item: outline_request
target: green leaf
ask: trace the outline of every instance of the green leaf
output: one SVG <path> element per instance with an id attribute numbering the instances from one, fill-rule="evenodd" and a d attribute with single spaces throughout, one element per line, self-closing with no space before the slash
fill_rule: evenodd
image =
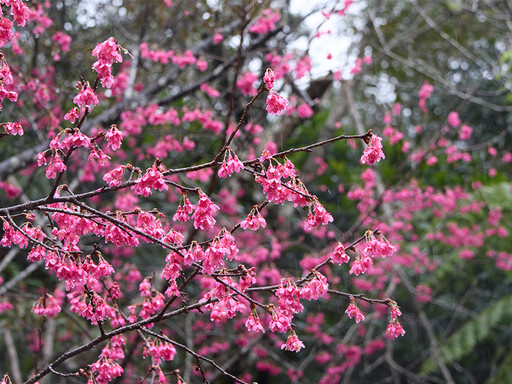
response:
<path id="1" fill-rule="evenodd" d="M 476 344 L 482 341 L 489 335 L 491 328 L 495 326 L 507 317 L 512 317 L 512 295 L 508 295 L 498 300 L 462 325 L 459 329 L 448 338 L 440 348 L 439 352 L 443 361 L 447 363 L 460 359 L 473 351 Z M 438 362 L 434 357 L 430 357 L 422 366 L 420 372 L 424 374 L 432 373 L 438 369 Z"/>
<path id="2" fill-rule="evenodd" d="M 508 383 L 512 382 L 512 351 L 510 351 L 505 357 L 492 376 L 487 380 L 485 384 L 495 384 Z"/>

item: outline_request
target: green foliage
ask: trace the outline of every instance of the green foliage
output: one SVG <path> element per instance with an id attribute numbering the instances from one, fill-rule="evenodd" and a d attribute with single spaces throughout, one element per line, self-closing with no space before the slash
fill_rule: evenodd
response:
<path id="1" fill-rule="evenodd" d="M 501 363 L 495 372 L 486 382 L 486 384 L 496 384 L 507 383 L 512 382 L 512 351 L 509 351 L 503 359 Z"/>
<path id="2" fill-rule="evenodd" d="M 502 322 L 512 317 L 512 295 L 508 295 L 496 301 L 475 316 L 466 322 L 441 345 L 439 351 L 442 361 L 449 364 L 455 360 L 459 360 L 473 352 L 477 344 L 489 337 L 493 328 L 497 326 Z M 436 358 L 432 356 L 427 360 L 423 364 L 420 371 L 423 375 L 436 371 L 439 367 Z"/>

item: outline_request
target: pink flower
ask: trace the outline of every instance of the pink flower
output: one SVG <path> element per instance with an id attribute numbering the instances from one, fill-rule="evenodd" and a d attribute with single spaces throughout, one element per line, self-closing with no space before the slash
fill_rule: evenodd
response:
<path id="1" fill-rule="evenodd" d="M 372 133 L 371 143 L 366 147 L 360 160 L 361 164 L 366 164 L 371 165 L 385 158 L 385 156 L 382 150 L 382 143 L 381 145 L 382 138 Z"/>
<path id="2" fill-rule="evenodd" d="M 403 329 L 401 325 L 396 319 L 395 319 L 390 320 L 390 321 L 386 331 L 387 336 L 388 335 L 392 338 L 397 338 L 398 336 L 402 336 L 405 334 L 405 330 Z"/>
<path id="3" fill-rule="evenodd" d="M 111 37 L 102 43 L 98 44 L 92 51 L 92 55 L 97 57 L 98 59 L 92 66 L 93 70 L 97 72 L 104 87 L 109 88 L 113 85 L 114 79 L 111 73 L 111 67 L 114 62 L 122 62 L 123 58 L 119 52 L 120 49 L 115 41 L 114 37 Z"/>
<path id="4" fill-rule="evenodd" d="M 12 29 L 13 23 L 12 21 L 1 16 L 0 17 L 0 47 L 2 47 L 6 45 L 8 41 L 12 39 L 14 37 L 14 33 Z"/>
<path id="5" fill-rule="evenodd" d="M 65 148 L 69 150 L 73 147 L 79 147 L 83 146 L 84 148 L 88 148 L 91 146 L 91 142 L 90 138 L 81 132 L 80 131 L 76 131 L 71 135 L 67 135 L 66 133 L 66 136 L 60 145 L 60 148 Z"/>
<path id="6" fill-rule="evenodd" d="M 253 209 L 246 219 L 243 220 L 240 224 L 240 225 L 243 229 L 247 229 L 248 228 L 254 231 L 258 230 L 260 227 L 265 228 L 266 226 L 266 220 L 264 219 L 259 211 L 255 209 Z"/>
<path id="7" fill-rule="evenodd" d="M 6 133 L 13 135 L 23 135 L 23 129 L 22 125 L 18 122 L 9 122 L 4 124 L 4 128 Z"/>
<path id="8" fill-rule="evenodd" d="M 196 206 L 192 204 L 188 198 L 189 197 L 184 197 L 184 201 L 183 205 L 178 206 L 177 211 L 173 217 L 173 221 L 177 221 L 184 222 L 190 220 L 190 216 L 194 211 L 196 207 Z"/>
<path id="9" fill-rule="evenodd" d="M 340 265 L 343 263 L 348 263 L 350 260 L 349 256 L 345 253 L 345 249 L 342 243 L 338 242 L 335 249 L 331 254 L 330 256 L 332 260 L 336 262 Z"/>
<path id="10" fill-rule="evenodd" d="M 156 165 L 153 165 L 143 176 L 142 178 L 138 180 L 137 184 L 133 185 L 132 188 L 136 194 L 141 195 L 146 197 L 152 194 L 152 188 L 160 191 L 164 190 L 168 190 L 168 186 L 165 181 L 163 174 L 159 171 Z"/>
<path id="11" fill-rule="evenodd" d="M 20 0 L 15 0 L 10 2 L 11 8 L 11 13 L 13 16 L 13 18 L 19 26 L 25 26 L 28 20 L 31 15 L 31 12 L 29 8 Z M 3 3 L 9 4 L 9 2 L 7 1 Z"/>
<path id="12" fill-rule="evenodd" d="M 296 335 L 294 331 L 292 334 L 288 336 L 287 342 L 281 346 L 281 349 L 284 349 L 288 351 L 292 351 L 299 352 L 302 348 L 306 347 L 305 346 L 302 341 L 299 340 L 297 335 Z"/>
<path id="13" fill-rule="evenodd" d="M 33 313 L 39 316 L 50 317 L 56 317 L 61 310 L 61 308 L 58 304 L 56 299 L 52 295 L 46 294 L 43 297 L 39 298 L 32 309 Z"/>
<path id="14" fill-rule="evenodd" d="M 265 330 L 262 325 L 259 319 L 259 317 L 255 317 L 253 313 L 251 313 L 245 324 L 246 329 L 251 332 L 260 332 L 265 333 Z"/>
<path id="15" fill-rule="evenodd" d="M 74 107 L 71 110 L 64 115 L 64 119 L 69 121 L 72 123 L 73 123 L 77 120 L 79 116 L 79 112 L 78 108 Z"/>
<path id="16" fill-rule="evenodd" d="M 55 179 L 57 175 L 57 173 L 63 172 L 67 168 L 58 154 L 54 154 L 46 170 L 46 177 L 49 179 Z"/>
<path id="17" fill-rule="evenodd" d="M 358 323 L 365 320 L 365 316 L 363 314 L 353 301 L 351 302 L 345 312 L 348 316 L 350 318 L 355 318 L 356 323 Z"/>
<path id="18" fill-rule="evenodd" d="M 222 34 L 218 33 L 216 33 L 215 35 L 214 33 L 213 39 L 212 37 L 214 44 L 217 44 L 221 42 L 224 38 Z"/>
<path id="19" fill-rule="evenodd" d="M 225 155 L 229 154 L 226 162 L 226 155 L 225 157 L 218 172 L 218 176 L 221 178 L 227 177 L 234 173 L 239 173 L 244 167 L 243 163 L 239 159 L 233 151 L 228 147 Z"/>
<path id="20" fill-rule="evenodd" d="M 317 300 L 322 297 L 327 293 L 328 289 L 328 285 L 327 280 L 325 276 L 318 272 L 314 271 L 314 278 L 305 285 L 301 292 L 301 297 L 307 300 Z"/>
<path id="21" fill-rule="evenodd" d="M 113 361 L 107 358 L 102 357 L 97 361 L 91 365 L 91 370 L 97 375 L 95 379 L 98 384 L 106 384 L 111 381 L 115 378 L 121 376 L 124 370 L 120 365 Z"/>
<path id="22" fill-rule="evenodd" d="M 379 257 L 384 258 L 388 257 L 392 255 L 396 252 L 396 248 L 392 245 L 385 239 L 379 240 L 372 236 L 371 237 L 370 241 L 368 241 L 366 246 L 364 250 L 365 255 L 373 257 Z"/>
<path id="23" fill-rule="evenodd" d="M 200 229 L 204 230 L 212 227 L 216 222 L 214 216 L 218 210 L 220 208 L 212 202 L 207 195 L 202 192 L 200 194 L 200 198 L 198 202 L 197 207 L 195 211 L 192 216 L 194 220 L 194 226 L 196 229 Z"/>
<path id="24" fill-rule="evenodd" d="M 427 159 L 426 164 L 429 166 L 436 164 L 438 160 L 436 156 L 431 156 Z"/>
<path id="25" fill-rule="evenodd" d="M 88 161 L 97 161 L 99 165 L 105 166 L 109 164 L 110 157 L 105 154 L 99 147 L 95 146 L 91 149 L 91 150 L 90 154 L 88 158 Z"/>
<path id="26" fill-rule="evenodd" d="M 425 82 L 418 93 L 418 97 L 422 99 L 426 99 L 430 97 L 434 89 L 434 87 L 430 84 L 426 82 Z"/>
<path id="27" fill-rule="evenodd" d="M 173 360 L 176 354 L 176 350 L 174 346 L 167 342 L 158 340 L 150 345 L 149 350 L 144 352 L 144 356 L 147 356 L 148 352 L 154 358 L 156 363 L 160 364 L 161 360 L 165 360 L 168 361 Z"/>
<path id="28" fill-rule="evenodd" d="M 281 16 L 278 10 L 274 11 L 268 8 L 263 11 L 263 16 L 256 21 L 255 24 L 250 27 L 249 32 L 259 34 L 265 34 L 270 31 L 273 31 L 276 27 L 276 23 L 280 20 Z"/>
<path id="29" fill-rule="evenodd" d="M 304 224 L 304 231 L 310 231 L 315 228 L 319 225 L 326 225 L 330 222 L 333 222 L 333 218 L 325 209 L 322 204 L 316 202 L 313 211 L 309 213 L 308 217 Z"/>
<path id="30" fill-rule="evenodd" d="M 115 168 L 103 176 L 103 180 L 108 183 L 110 187 L 117 187 L 121 185 L 121 179 L 125 170 L 126 166 L 122 165 Z"/>
<path id="31" fill-rule="evenodd" d="M 474 252 L 470 250 L 462 250 L 461 252 L 460 250 L 459 257 L 462 259 L 470 259 L 474 257 Z"/>
<path id="32" fill-rule="evenodd" d="M 273 115 L 273 114 L 282 115 L 286 109 L 287 105 L 288 105 L 288 101 L 277 93 L 272 90 L 271 90 L 267 98 L 267 104 L 266 109 L 269 113 Z"/>
<path id="33" fill-rule="evenodd" d="M 308 73 L 311 71 L 311 58 L 308 56 L 304 56 L 297 62 L 295 70 L 297 79 L 301 79 L 303 77 Z"/>
<path id="34" fill-rule="evenodd" d="M 240 79 L 236 82 L 236 86 L 240 89 L 243 95 L 248 96 L 252 96 L 256 95 L 257 91 L 257 90 L 254 86 L 254 84 L 258 79 L 256 75 L 254 73 L 250 72 L 245 72 Z"/>
<path id="35" fill-rule="evenodd" d="M 432 85 L 428 83 L 424 83 L 421 88 L 418 94 L 419 99 L 419 104 L 418 104 L 420 108 L 423 112 L 427 112 L 426 104 L 426 100 L 430 97 L 434 89 Z"/>
<path id="36" fill-rule="evenodd" d="M 120 130 L 118 130 L 116 124 L 112 124 L 106 135 L 106 138 L 108 142 L 108 146 L 114 151 L 120 148 L 122 142 L 123 136 Z"/>
<path id="37" fill-rule="evenodd" d="M 373 262 L 371 258 L 365 255 L 361 257 L 359 255 L 354 262 L 353 261 L 352 266 L 350 270 L 349 269 L 349 274 L 354 274 L 357 276 L 364 273 L 370 268 L 373 266 Z"/>
<path id="38" fill-rule="evenodd" d="M 82 106 L 91 107 L 98 104 L 99 100 L 90 86 L 87 82 L 81 89 L 78 95 L 74 97 L 73 102 L 79 106 Z"/>
<path id="39" fill-rule="evenodd" d="M 453 111 L 448 115 L 447 120 L 450 125 L 450 126 L 454 127 L 454 128 L 459 126 L 461 123 L 461 119 L 460 121 L 458 113 Z"/>
<path id="40" fill-rule="evenodd" d="M 313 116 L 314 111 L 313 110 L 307 103 L 301 103 L 303 104 L 299 105 L 297 109 L 298 115 L 301 119 L 307 119 Z"/>
<path id="41" fill-rule="evenodd" d="M 271 90 L 274 86 L 275 78 L 274 72 L 269 68 L 267 68 L 263 79 L 266 85 L 267 89 L 267 90 Z"/>
<path id="42" fill-rule="evenodd" d="M 275 331 L 282 332 L 282 333 L 286 332 L 290 329 L 291 325 L 291 317 L 287 316 L 283 313 L 275 309 L 272 312 L 272 317 L 269 324 L 269 327 L 272 332 L 277 332 Z"/>
<path id="43" fill-rule="evenodd" d="M 391 318 L 395 320 L 400 316 L 402 315 L 402 313 L 399 307 L 396 302 L 392 301 L 391 302 L 390 306 L 391 314 Z"/>
<path id="44" fill-rule="evenodd" d="M 14 102 L 17 101 L 18 95 L 16 91 L 12 90 L 14 83 L 14 81 L 11 70 L 5 58 L 0 58 L 0 77 L 2 80 L 0 83 L 0 111 L 1 109 L 1 102 L 6 98 Z M 0 22 L 0 48 L 1 46 L 2 39 L 1 35 L 2 34 L 1 27 L 1 20 Z"/>
<path id="45" fill-rule="evenodd" d="M 460 128 L 459 136 L 459 140 L 467 140 L 471 137 L 472 133 L 472 129 L 470 126 L 466 125 L 462 125 Z"/>
<path id="46" fill-rule="evenodd" d="M 58 31 L 52 36 L 52 40 L 55 42 L 60 45 L 62 52 L 66 52 L 70 50 L 70 43 L 72 39 L 70 36 L 60 31 Z"/>

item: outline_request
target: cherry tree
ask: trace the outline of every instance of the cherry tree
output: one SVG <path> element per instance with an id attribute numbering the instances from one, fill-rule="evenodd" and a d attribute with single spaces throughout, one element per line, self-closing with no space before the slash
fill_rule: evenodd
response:
<path id="1" fill-rule="evenodd" d="M 454 215 L 481 214 L 479 203 L 462 202 L 470 196 L 460 187 L 444 190 L 423 187 L 407 174 L 394 186 L 387 185 L 379 170 L 396 157 L 398 143 L 408 159 L 412 176 L 418 165 L 435 166 L 439 152 L 446 148 L 447 163 L 468 161 L 468 151 L 456 144 L 470 139 L 473 129 L 454 111 L 446 115 L 444 143 L 413 142 L 420 129 L 408 138 L 394 123 L 402 115 L 399 103 L 386 111 L 382 126 L 365 124 L 353 95 L 353 81 L 372 68 L 374 58 L 363 51 L 348 67 L 342 64 L 325 79 L 314 79 L 309 47 L 330 33 L 328 22 L 350 23 L 352 1 L 326 3 L 304 15 L 292 14 L 284 2 L 180 2 L 174 1 L 58 2 L 11 0 L 2 3 L 0 45 L 5 48 L 1 58 L 2 148 L 2 258 L 0 262 L 0 312 L 7 358 L 0 362 L 4 383 L 71 381 L 94 383 L 130 381 L 172 383 L 215 382 L 340 382 L 365 359 L 388 358 L 392 344 L 409 330 L 395 297 L 401 284 L 418 297 L 408 304 L 420 307 L 431 300 L 431 287 L 412 283 L 422 272 L 435 270 L 438 263 L 414 243 L 419 236 L 458 248 L 451 235 L 416 228 L 418 211 L 428 212 L 433 223 L 442 211 Z M 469 229 L 450 219 L 437 224 L 461 238 L 475 236 L 461 246 L 460 259 L 471 260 L 485 230 L 488 237 L 505 237 L 501 209 L 494 208 L 487 227 Z M 437 89 L 425 79 L 409 106 L 428 116 Z M 355 177 L 347 188 L 334 177 L 337 153 L 342 153 Z M 345 93 L 344 103 L 338 110 L 326 100 L 337 91 Z M 342 195 L 354 219 L 347 225 L 347 213 L 333 203 Z M 440 365 L 447 380 L 451 378 L 443 356 L 434 355 L 434 364 Z M 290 45 L 301 39 L 307 41 L 300 50 Z M 505 259 L 498 267 L 508 269 L 508 256 L 495 257 Z"/>

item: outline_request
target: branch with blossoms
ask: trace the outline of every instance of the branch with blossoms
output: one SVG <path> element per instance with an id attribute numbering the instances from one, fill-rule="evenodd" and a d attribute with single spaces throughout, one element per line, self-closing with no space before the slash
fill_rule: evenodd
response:
<path id="1" fill-rule="evenodd" d="M 126 162 L 115 165 L 111 161 L 138 134 L 135 125 L 139 114 L 154 122 L 168 119 L 174 126 L 180 123 L 177 113 L 159 113 L 157 104 L 139 110 L 122 112 L 120 125 L 112 124 L 107 130 L 95 129 L 90 132 L 83 127 L 106 94 L 101 94 L 100 86 L 113 93 L 117 79 L 113 71 L 127 52 L 112 36 L 91 51 L 96 60 L 91 66 L 97 75 L 92 84 L 81 77 L 73 105 L 62 118 L 75 127 L 52 131 L 50 145 L 37 155 L 38 167 L 45 167 L 45 178 L 52 181 L 49 191 L 43 198 L 0 208 L 4 234 L 0 242 L 2 246 L 26 249 L 28 262 L 43 263 L 50 275 L 63 282 L 65 292 L 46 290 L 33 307 L 33 313 L 44 318 L 56 317 L 66 308 L 92 327 L 97 336 L 63 353 L 41 369 L 36 368 L 26 383 L 34 383 L 50 374 L 64 377 L 85 376 L 89 383 L 105 384 L 123 375 L 124 348 L 133 332 L 143 340 L 142 357 L 152 357 L 146 377 L 165 383 L 165 362 L 175 360 L 178 348 L 197 359 L 197 369 L 202 380 L 208 382 L 208 373 L 200 364 L 201 360 L 236 382 L 245 383 L 249 381 L 228 372 L 199 350 L 179 342 L 165 330 L 166 320 L 189 313 L 208 314 L 212 325 L 243 319 L 246 332 L 281 333 L 287 337 L 280 349 L 299 352 L 305 345 L 293 320 L 304 308 L 304 302 L 325 299 L 329 293 L 347 297 L 350 303 L 346 313 L 357 322 L 365 320 L 354 300 L 388 305 L 392 313 L 388 333 L 395 337 L 404 332 L 396 318 L 401 314 L 397 304 L 390 299 L 372 299 L 360 294 L 345 294 L 329 286 L 333 278 L 325 265 L 352 263 L 349 274 L 359 275 L 372 268 L 373 259 L 391 257 L 395 250 L 378 230 L 370 231 L 345 248 L 340 242 L 327 258 L 296 279 L 286 272 L 278 275 L 279 284 L 269 285 L 263 275 L 264 263 L 250 260 L 238 247 L 242 244 L 249 250 L 246 239 L 250 233 L 272 233 L 265 210 L 272 205 L 290 204 L 308 210 L 301 227 L 307 232 L 329 225 L 334 219 L 316 195 L 310 193 L 288 155 L 305 152 L 342 140 L 359 139 L 368 144 L 359 162 L 372 165 L 384 158 L 380 138 L 370 130 L 361 135 L 341 135 L 304 146 L 277 151 L 264 149 L 260 157 L 251 156 L 242 161 L 237 141 L 251 111 L 257 108 L 260 97 L 267 91 L 265 110 L 271 115 L 284 116 L 289 105 L 288 99 L 276 91 L 276 82 L 285 77 L 278 63 L 264 72 L 262 85 L 244 87 L 252 97 L 242 110 L 237 124 L 230 125 L 231 108 L 223 126 L 206 112 L 185 110 L 181 121 L 199 121 L 209 130 L 222 135 L 221 147 L 209 161 L 189 161 L 194 165 L 177 168 L 169 168 L 170 160 L 156 156 L 150 168 L 139 167 Z M 212 193 L 206 193 L 187 174 L 209 170 L 221 179 L 251 177 L 261 188 L 262 202 L 242 211 L 247 215 L 224 223 L 219 217 L 226 208 Z M 157 193 L 170 195 L 174 188 L 181 198 L 171 221 L 166 210 L 129 208 L 121 201 L 114 201 L 115 211 L 100 206 L 99 198 L 114 193 L 130 193 L 133 198 L 144 198 L 144 205 L 149 205 Z M 114 257 L 109 258 L 109 253 L 140 250 L 141 258 L 152 245 L 161 246 L 167 254 L 152 271 L 153 276 L 143 277 L 138 270 Z M 75 193 L 63 181 L 83 163 L 90 176 L 102 176 L 103 186 Z M 208 64 L 188 51 L 182 54 L 166 52 L 167 59 L 172 58 L 178 67 L 195 64 L 200 71 Z M 249 29 L 250 33 L 267 33 L 280 15 L 268 11 Z M 96 348 L 103 348 L 94 362 L 80 362 L 80 368 L 72 369 L 63 363 Z M 32 225 L 27 215 L 34 211 L 45 212 L 50 226 L 47 233 Z M 231 95 L 235 94 L 244 46 L 242 34 L 237 55 L 236 73 Z M 187 138 L 180 143 L 171 137 L 161 143 L 192 148 L 196 144 Z M 5 134 L 22 135 L 21 125 L 5 123 Z M 2 56 L 3 85 L 10 86 L 10 69 Z M 194 228 L 185 243 L 185 223 Z M 17 95 L 8 93 L 4 96 L 15 102 Z M 143 55 L 154 55 L 146 46 Z M 180 181 L 179 174 L 194 182 Z M 204 91 L 214 94 L 211 88 L 204 87 Z"/>

